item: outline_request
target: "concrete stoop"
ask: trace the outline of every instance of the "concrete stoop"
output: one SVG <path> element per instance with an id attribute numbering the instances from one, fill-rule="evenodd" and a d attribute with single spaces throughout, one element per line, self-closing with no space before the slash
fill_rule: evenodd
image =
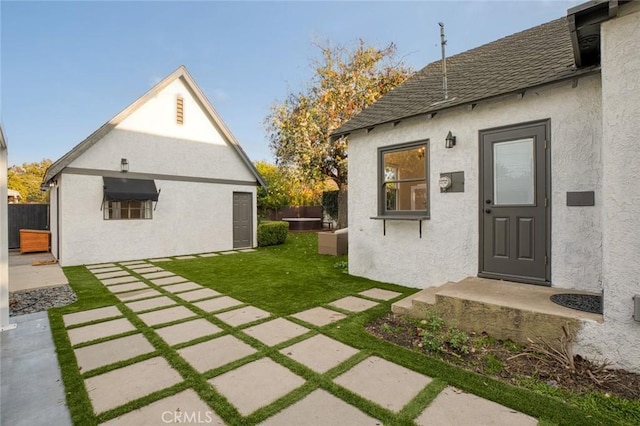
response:
<path id="1" fill-rule="evenodd" d="M 468 332 L 484 332 L 498 339 L 509 339 L 526 345 L 530 339 L 538 342 L 543 340 L 556 347 L 564 336 L 564 329 L 574 338 L 584 321 L 592 321 L 603 322 L 602 315 L 582 312 L 557 305 L 550 300 L 550 295 L 577 291 L 497 280 L 469 277 L 457 282 L 448 282 L 440 286 L 427 288 L 397 302 L 392 305 L 392 313 L 418 318 L 424 318 L 427 310 L 434 309 L 451 325 Z"/>

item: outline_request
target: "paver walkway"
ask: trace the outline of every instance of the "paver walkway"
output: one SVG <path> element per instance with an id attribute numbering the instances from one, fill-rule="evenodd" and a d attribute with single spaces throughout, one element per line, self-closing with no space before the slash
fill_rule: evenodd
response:
<path id="1" fill-rule="evenodd" d="M 274 425 L 318 425 L 327 424 L 372 425 L 382 423 L 344 400 L 364 399 L 396 414 L 430 388 L 431 378 L 376 356 L 372 356 L 322 333 L 322 327 L 378 305 L 382 301 L 392 300 L 401 293 L 375 288 L 285 317 L 279 317 L 164 270 L 158 263 L 166 259 L 151 260 L 88 266 L 89 270 L 124 303 L 118 305 L 65 315 L 63 319 L 94 411 L 107 420 L 107 425 L 182 423 L 223 424 L 222 416 L 215 410 L 210 393 L 203 396 L 203 387 L 210 386 L 210 392 L 224 397 L 228 408 L 243 416 L 249 416 L 274 404 L 274 414 L 263 424 Z M 476 424 L 479 418 L 489 419 L 491 424 L 520 425 L 537 424 L 537 420 L 487 400 L 447 387 L 413 420 L 418 424 Z M 330 380 L 335 393 L 309 381 Z M 194 386 L 192 378 L 183 376 L 185 369 L 202 380 L 202 386 Z M 449 409 L 456 417 L 448 416 Z"/>

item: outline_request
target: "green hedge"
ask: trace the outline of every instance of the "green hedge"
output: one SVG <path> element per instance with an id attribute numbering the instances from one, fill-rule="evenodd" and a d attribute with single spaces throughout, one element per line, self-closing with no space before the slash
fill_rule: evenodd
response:
<path id="1" fill-rule="evenodd" d="M 260 247 L 283 244 L 285 241 L 288 233 L 289 223 L 281 221 L 266 221 L 260 223 L 258 226 L 258 244 Z"/>
<path id="2" fill-rule="evenodd" d="M 322 197 L 322 205 L 326 213 L 333 219 L 338 219 L 338 198 L 339 190 L 334 191 L 327 191 L 323 192 Z"/>

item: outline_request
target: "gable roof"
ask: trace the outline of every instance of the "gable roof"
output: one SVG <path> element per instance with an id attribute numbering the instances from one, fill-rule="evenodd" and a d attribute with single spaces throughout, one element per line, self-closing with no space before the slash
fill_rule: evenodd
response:
<path id="1" fill-rule="evenodd" d="M 3 129 L 1 125 L 0 126 L 0 150 L 6 150 L 7 148 L 7 146 L 5 138 Z"/>
<path id="2" fill-rule="evenodd" d="M 205 112 L 222 134 L 235 150 L 261 186 L 265 187 L 265 182 L 241 146 L 188 72 L 186 67 L 182 65 L 172 73 L 153 87 L 143 95 L 94 132 L 51 165 L 47 170 L 43 178 L 43 185 L 48 184 L 54 177 L 60 173 L 73 161 L 104 137 L 120 123 L 170 84 L 180 78 L 188 88 L 193 92 L 196 99 L 203 107 Z"/>
<path id="3" fill-rule="evenodd" d="M 442 63 L 438 61 L 429 64 L 333 132 L 334 137 L 357 130 L 414 116 L 436 112 L 455 106 L 468 104 L 502 95 L 521 92 L 527 89 L 597 71 L 597 68 L 579 69 L 575 68 L 572 43 L 567 18 L 560 18 L 555 20 L 447 58 L 447 75 L 449 100 L 443 102 Z"/>

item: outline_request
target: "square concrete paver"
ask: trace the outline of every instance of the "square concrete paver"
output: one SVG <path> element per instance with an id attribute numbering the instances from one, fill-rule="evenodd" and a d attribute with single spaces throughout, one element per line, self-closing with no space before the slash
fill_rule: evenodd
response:
<path id="1" fill-rule="evenodd" d="M 292 315 L 293 317 L 314 325 L 318 326 L 322 326 L 338 321 L 347 317 L 345 314 L 321 307 L 317 307 Z"/>
<path id="2" fill-rule="evenodd" d="M 156 266 L 152 266 L 148 264 L 143 264 L 145 265 L 139 265 L 127 267 L 131 270 L 139 274 L 142 274 L 156 272 L 164 271 L 165 270 L 161 268 Z"/>
<path id="3" fill-rule="evenodd" d="M 122 318 L 72 329 L 67 331 L 69 339 L 72 345 L 116 335 L 135 330 L 135 328 L 126 318 Z"/>
<path id="4" fill-rule="evenodd" d="M 167 323 L 195 316 L 196 314 L 185 307 L 181 306 L 177 306 L 141 314 L 137 315 L 144 323 L 150 326 Z"/>
<path id="5" fill-rule="evenodd" d="M 123 270 L 119 267 L 115 266 L 116 267 L 110 267 L 98 269 L 91 270 L 92 273 L 97 274 L 101 274 L 105 273 L 122 271 Z"/>
<path id="6" fill-rule="evenodd" d="M 151 282 L 156 285 L 161 286 L 179 283 L 189 281 L 185 278 L 180 276 L 171 276 L 169 277 L 160 278 L 156 279 L 152 279 Z"/>
<path id="7" fill-rule="evenodd" d="M 136 300 L 161 295 L 160 291 L 150 288 L 128 292 L 115 294 L 117 298 L 124 302 Z"/>
<path id="8" fill-rule="evenodd" d="M 163 289 L 169 292 L 173 293 L 177 293 L 192 290 L 198 289 L 202 289 L 203 287 L 195 283 L 191 282 L 186 282 L 182 283 L 170 285 L 163 287 Z"/>
<path id="9" fill-rule="evenodd" d="M 418 394 L 432 379 L 426 376 L 380 358 L 374 356 L 366 359 L 336 378 L 334 382 L 365 398 L 370 400 L 394 412 L 398 412 Z"/>
<path id="10" fill-rule="evenodd" d="M 140 281 L 134 281 L 134 282 L 112 285 L 107 287 L 108 290 L 114 293 L 128 292 L 128 291 L 144 289 L 145 288 L 150 288 L 146 284 Z"/>
<path id="11" fill-rule="evenodd" d="M 193 255 L 186 255 L 184 256 L 178 256 L 174 258 L 178 260 L 183 260 L 196 259 L 197 257 Z"/>
<path id="12" fill-rule="evenodd" d="M 382 289 L 377 288 L 373 288 L 368 290 L 360 292 L 359 294 L 373 299 L 382 300 L 386 300 L 384 301 L 390 300 L 401 295 L 403 293 Z"/>
<path id="13" fill-rule="evenodd" d="M 203 288 L 198 290 L 185 292 L 186 293 L 181 293 L 177 296 L 186 301 L 194 301 L 206 298 L 209 298 L 221 295 L 221 293 L 211 289 L 207 288 Z"/>
<path id="14" fill-rule="evenodd" d="M 83 347 L 75 350 L 76 357 L 81 373 L 87 372 L 96 368 L 133 358 L 137 356 L 155 351 L 155 349 L 141 333 L 133 335 L 111 340 L 93 345 Z"/>
<path id="15" fill-rule="evenodd" d="M 142 264 L 146 264 L 147 263 L 143 260 L 132 260 L 134 261 L 119 262 L 120 265 L 127 266 Z"/>
<path id="16" fill-rule="evenodd" d="M 321 334 L 299 342 L 280 351 L 283 354 L 308 367 L 314 371 L 323 374 L 359 352 L 358 350 Z"/>
<path id="17" fill-rule="evenodd" d="M 107 286 L 126 283 L 137 281 L 139 279 L 127 273 L 127 274 L 128 275 L 119 277 L 99 280 L 103 283 L 103 284 Z"/>
<path id="18" fill-rule="evenodd" d="M 290 406 L 274 416 L 261 423 L 261 426 L 278 426 L 285 425 L 308 426 L 316 426 L 320 425 L 327 426 L 339 425 L 360 426 L 378 426 L 382 424 L 380 421 L 370 417 L 351 405 L 350 405 L 322 389 L 317 389 L 300 401 Z"/>
<path id="19" fill-rule="evenodd" d="M 205 254 L 200 254 L 199 257 L 201 257 L 205 258 L 219 256 L 219 254 L 217 253 L 203 253 Z"/>
<path id="20" fill-rule="evenodd" d="M 198 371 L 202 373 L 222 366 L 250 355 L 256 352 L 255 349 L 238 339 L 230 335 L 226 335 L 221 337 L 184 348 L 177 351 L 182 357 Z"/>
<path id="21" fill-rule="evenodd" d="M 301 335 L 309 331 L 310 330 L 283 318 L 277 318 L 277 319 L 253 326 L 243 330 L 243 332 L 255 338 L 268 346 L 273 346 Z"/>
<path id="22" fill-rule="evenodd" d="M 452 387 L 447 387 L 439 393 L 433 401 L 415 421 L 419 425 L 439 426 L 472 424 L 524 426 L 534 426 L 538 424 L 537 419 L 511 409 L 491 401 L 461 391 Z"/>
<path id="23" fill-rule="evenodd" d="M 124 276 L 130 276 L 129 272 L 126 271 L 119 268 L 118 267 L 118 271 L 95 273 L 96 278 L 102 280 L 110 278 L 114 278 Z"/>
<path id="24" fill-rule="evenodd" d="M 206 336 L 215 334 L 221 332 L 222 329 L 202 318 L 161 328 L 155 330 L 158 335 L 170 345 L 175 345 Z"/>
<path id="25" fill-rule="evenodd" d="M 85 265 L 87 269 L 92 270 L 105 268 L 118 266 L 116 264 L 112 263 L 104 263 L 106 264 L 101 264 Z"/>
<path id="26" fill-rule="evenodd" d="M 211 299 L 198 302 L 194 302 L 193 305 L 205 311 L 210 312 L 214 312 L 225 309 L 235 306 L 243 304 L 243 302 L 232 298 L 228 296 L 225 296 L 214 299 Z"/>
<path id="27" fill-rule="evenodd" d="M 169 387 L 182 381 L 180 374 L 171 367 L 163 357 L 156 357 L 121 368 L 87 379 L 85 383 L 92 404 L 96 413 L 101 413 L 165 388 Z"/>
<path id="28" fill-rule="evenodd" d="M 142 271 L 137 271 L 137 273 L 141 274 L 145 279 L 149 279 L 150 280 L 160 278 L 175 276 L 175 274 L 169 271 L 162 270 L 160 271 L 145 273 L 140 272 Z"/>
<path id="29" fill-rule="evenodd" d="M 238 326 L 269 317 L 270 313 L 252 306 L 248 306 L 214 315 L 219 319 L 232 326 Z"/>
<path id="30" fill-rule="evenodd" d="M 243 416 L 247 415 L 277 400 L 305 383 L 304 379 L 298 376 L 279 364 L 268 358 L 262 358 L 214 378 L 208 381 L 234 405 Z"/>
<path id="31" fill-rule="evenodd" d="M 174 305 L 177 303 L 168 297 L 164 296 L 159 297 L 126 303 L 125 304 L 128 308 L 135 312 L 139 312 L 147 310 L 167 306 Z"/>
<path id="32" fill-rule="evenodd" d="M 149 259 L 150 262 L 166 262 L 171 261 L 174 259 L 168 258 L 155 258 L 153 259 Z"/>
<path id="33" fill-rule="evenodd" d="M 175 395 L 162 399 L 101 424 L 101 426 L 153 426 L 165 424 L 203 424 L 219 426 L 225 425 L 224 421 L 204 402 L 200 398 L 196 392 L 190 388 Z"/>
<path id="34" fill-rule="evenodd" d="M 120 316 L 123 314 L 114 306 L 109 306 L 107 307 L 93 309 L 70 314 L 63 315 L 63 319 L 66 326 L 74 325 L 107 318 Z"/>
<path id="35" fill-rule="evenodd" d="M 224 252 L 220 252 L 220 254 L 225 255 L 237 254 L 240 252 L 236 251 L 226 251 Z"/>
<path id="36" fill-rule="evenodd" d="M 255 252 L 258 250 L 254 249 L 248 248 L 250 249 L 245 249 L 237 250 L 242 253 Z"/>
<path id="37" fill-rule="evenodd" d="M 367 300 L 352 296 L 348 296 L 328 304 L 331 306 L 335 307 L 352 312 L 361 312 L 379 304 L 379 303 Z"/>

